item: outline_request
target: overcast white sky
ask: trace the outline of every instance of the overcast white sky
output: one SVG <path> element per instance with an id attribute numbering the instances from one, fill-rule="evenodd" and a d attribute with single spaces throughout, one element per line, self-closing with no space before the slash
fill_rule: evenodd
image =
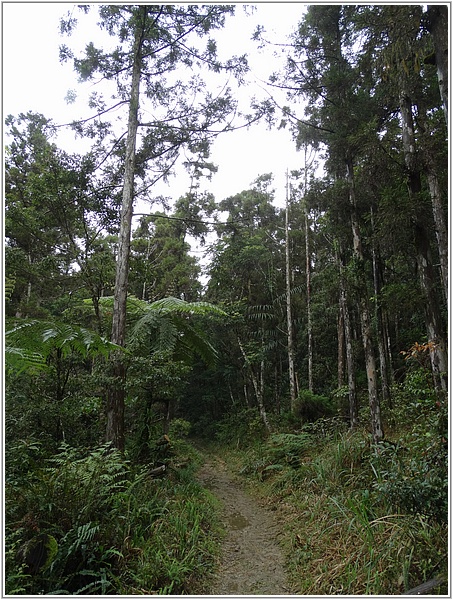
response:
<path id="1" fill-rule="evenodd" d="M 59 36 L 59 21 L 73 5 L 69 3 L 6 2 L 2 3 L 3 66 L 3 117 L 29 111 L 40 112 L 60 124 L 90 114 L 82 93 L 77 104 L 68 105 L 64 100 L 68 89 L 77 89 L 77 77 L 69 64 L 61 65 L 59 61 L 59 45 L 66 42 L 71 48 L 82 47 L 91 40 L 96 44 L 100 32 L 95 26 L 92 31 L 80 30 L 68 40 Z M 276 200 L 280 205 L 285 199 L 285 170 L 300 168 L 301 157 L 296 151 L 288 130 L 268 131 L 264 124 L 249 129 L 220 135 L 214 145 L 211 159 L 220 169 L 210 182 L 203 183 L 201 188 L 213 192 L 218 201 L 248 188 L 253 180 L 261 174 L 271 172 L 275 175 Z M 253 51 L 249 58 L 253 74 L 264 81 L 272 71 L 284 65 L 269 52 L 259 53 L 250 38 L 258 23 L 264 25 L 268 38 L 274 42 L 285 43 L 285 38 L 301 19 L 305 4 L 296 2 L 258 3 L 252 16 L 244 16 L 243 5 L 237 4 L 236 17 L 229 19 L 226 27 L 219 35 L 219 50 L 226 48 L 229 55 Z M 158 192 L 175 199 L 188 191 L 189 181 L 181 169 L 167 187 Z M 246 91 L 249 95 L 264 94 L 251 84 Z M 72 133 L 61 142 L 70 151 Z M 282 55 L 282 51 L 277 49 L 277 54 Z"/>

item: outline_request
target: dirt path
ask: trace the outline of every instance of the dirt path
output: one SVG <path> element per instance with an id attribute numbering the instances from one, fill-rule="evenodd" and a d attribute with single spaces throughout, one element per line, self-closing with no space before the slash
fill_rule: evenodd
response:
<path id="1" fill-rule="evenodd" d="M 227 470 L 224 462 L 217 457 L 210 457 L 199 472 L 199 479 L 202 484 L 221 500 L 223 506 L 222 517 L 227 534 L 223 547 L 219 569 L 214 578 L 208 594 L 217 595 L 282 595 L 290 593 L 284 567 L 283 555 L 277 541 L 279 530 L 273 515 L 258 504 L 257 500 L 246 493 L 241 485 Z"/>

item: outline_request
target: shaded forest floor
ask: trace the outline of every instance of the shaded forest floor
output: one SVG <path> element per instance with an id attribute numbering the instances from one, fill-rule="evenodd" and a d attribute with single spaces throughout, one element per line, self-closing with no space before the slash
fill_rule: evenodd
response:
<path id="1" fill-rule="evenodd" d="M 205 593 L 215 595 L 280 595 L 296 593 L 290 589 L 284 566 L 284 556 L 278 540 L 282 534 L 274 514 L 263 506 L 257 498 L 246 490 L 242 481 L 229 471 L 225 462 L 219 457 L 205 454 L 206 460 L 199 472 L 198 479 L 221 503 L 221 516 L 225 534 L 217 571 L 206 585 Z"/>

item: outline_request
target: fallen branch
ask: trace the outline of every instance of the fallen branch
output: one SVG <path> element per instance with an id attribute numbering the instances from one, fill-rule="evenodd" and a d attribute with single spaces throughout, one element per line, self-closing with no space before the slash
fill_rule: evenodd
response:
<path id="1" fill-rule="evenodd" d="M 410 590 L 403 593 L 402 595 L 423 595 L 442 584 L 444 582 L 444 578 L 438 577 L 430 580 Z"/>
<path id="2" fill-rule="evenodd" d="M 150 477 L 159 477 L 159 476 L 164 474 L 166 470 L 166 465 L 161 465 L 150 470 L 148 474 L 149 474 Z"/>

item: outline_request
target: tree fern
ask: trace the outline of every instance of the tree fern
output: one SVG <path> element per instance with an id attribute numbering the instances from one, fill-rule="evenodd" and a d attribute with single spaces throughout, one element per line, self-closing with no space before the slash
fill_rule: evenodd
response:
<path id="1" fill-rule="evenodd" d="M 40 353 L 27 350 L 22 348 L 6 345 L 5 348 L 5 366 L 18 374 L 26 370 L 31 371 L 29 372 L 44 370 L 49 368 L 44 356 Z"/>
<path id="2" fill-rule="evenodd" d="M 181 299 L 173 297 L 164 298 L 151 303 L 139 299 L 130 294 L 127 300 L 128 323 L 131 327 L 128 342 L 128 346 L 131 351 L 138 351 L 150 353 L 159 352 L 172 352 L 179 358 L 185 360 L 195 352 L 206 362 L 211 363 L 215 360 L 216 354 L 215 350 L 202 331 L 198 330 L 190 320 L 191 317 L 210 315 L 222 317 L 228 316 L 221 308 L 206 302 L 187 302 Z M 100 301 L 100 305 L 104 311 L 113 310 L 114 297 L 102 297 Z"/>
<path id="3" fill-rule="evenodd" d="M 48 359 L 54 349 L 59 349 L 64 357 L 75 353 L 85 358 L 91 356 L 107 356 L 114 349 L 118 349 L 118 347 L 96 333 L 82 327 L 64 323 L 25 319 L 11 323 L 5 334 L 5 362 L 7 367 L 14 371 L 45 369 L 48 365 Z"/>

